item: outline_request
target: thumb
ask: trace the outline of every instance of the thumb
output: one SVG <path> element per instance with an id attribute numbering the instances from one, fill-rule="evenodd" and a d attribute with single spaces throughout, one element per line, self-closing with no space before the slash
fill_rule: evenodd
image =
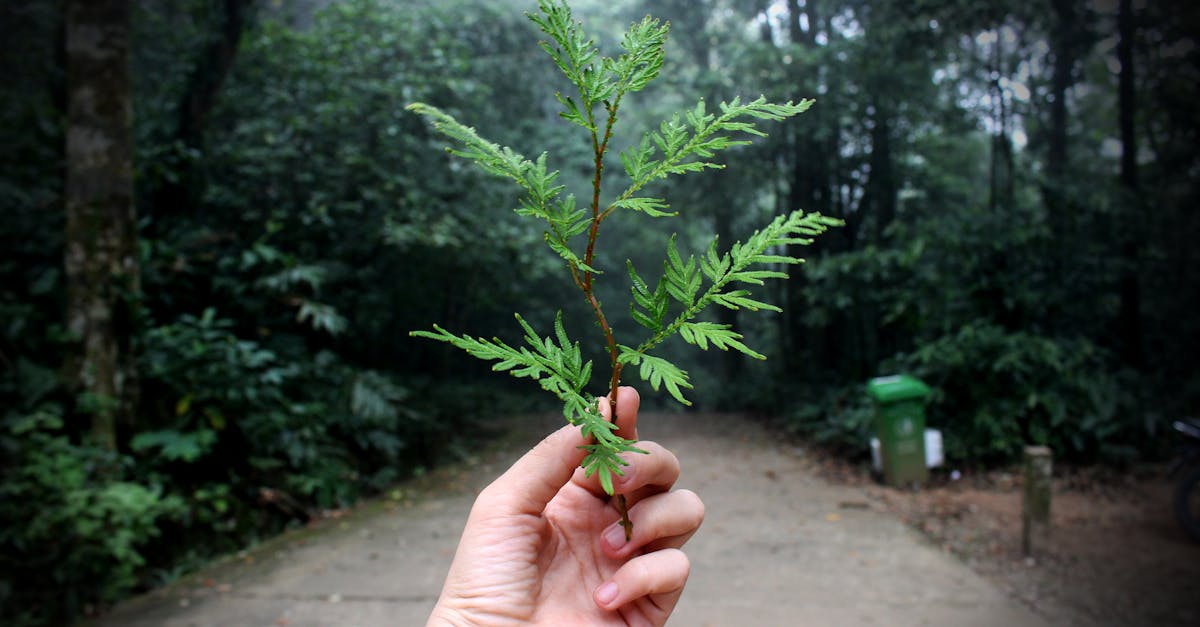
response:
<path id="1" fill-rule="evenodd" d="M 479 500 L 488 502 L 492 513 L 540 515 L 550 501 L 570 479 L 575 469 L 579 467 L 586 453 L 580 446 L 586 444 L 578 427 L 567 425 L 550 434 L 524 455 L 480 494 Z"/>

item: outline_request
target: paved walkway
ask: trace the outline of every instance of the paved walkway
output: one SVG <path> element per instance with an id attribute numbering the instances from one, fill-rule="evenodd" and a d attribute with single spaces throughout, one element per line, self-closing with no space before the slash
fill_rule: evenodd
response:
<path id="1" fill-rule="evenodd" d="M 679 455 L 684 471 L 678 486 L 694 489 L 707 504 L 706 523 L 686 548 L 692 562 L 692 576 L 671 624 L 678 626 L 906 625 L 1041 626 L 1047 623 L 875 505 L 857 488 L 829 485 L 806 472 L 797 449 L 736 416 L 645 414 L 641 420 L 643 438 L 661 442 Z M 516 452 L 509 450 L 453 471 L 442 471 L 401 489 L 394 497 L 313 530 L 287 535 L 163 590 L 125 604 L 94 625 L 101 627 L 272 627 L 422 625 L 438 593 L 475 491 L 512 461 Z M 531 430 L 529 444 L 555 424 L 545 421 Z M 730 442 L 720 434 L 737 432 Z"/>

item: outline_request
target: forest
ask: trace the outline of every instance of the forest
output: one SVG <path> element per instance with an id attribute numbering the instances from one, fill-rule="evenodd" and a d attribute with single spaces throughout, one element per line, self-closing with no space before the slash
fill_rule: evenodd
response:
<path id="1" fill-rule="evenodd" d="M 592 145 L 563 116 L 558 93 L 570 86 L 537 42 L 545 37 L 525 16 L 536 0 L 32 0 L 0 4 L 0 93 L 0 484 L 0 613 L 18 625 L 61 624 L 177 578 L 207 561 L 360 501 L 503 435 L 506 414 L 555 409 L 535 383 L 497 375 L 445 345 L 409 335 L 437 324 L 477 336 L 520 339 L 515 310 L 537 329 L 551 329 L 560 309 L 573 338 L 594 333 L 588 308 L 535 223 L 517 214 L 518 189 L 446 153 L 449 142 L 407 105 L 428 102 L 523 155 L 549 154 L 566 188 L 591 195 Z M 596 278 L 597 297 L 613 304 L 613 327 L 628 330 L 626 262 L 652 269 L 672 234 L 682 253 L 702 255 L 710 240 L 741 242 L 777 215 L 804 208 L 843 221 L 798 253 L 808 261 L 759 291 L 783 313 L 720 309 L 711 320 L 735 326 L 766 360 L 666 343 L 661 351 L 690 373 L 689 409 L 628 373 L 647 405 L 669 411 L 735 411 L 756 415 L 853 459 L 866 459 L 873 411 L 864 386 L 874 376 L 908 372 L 932 386 L 927 422 L 944 433 L 946 457 L 958 469 L 1011 465 L 1027 443 L 1048 445 L 1063 465 L 1124 467 L 1169 456 L 1171 419 L 1200 412 L 1200 259 L 1197 181 L 1200 174 L 1200 6 L 1127 0 L 571 0 L 571 6 L 605 54 L 619 53 L 621 32 L 648 13 L 671 23 L 659 79 L 621 105 L 622 123 L 639 134 L 698 101 L 816 101 L 802 116 L 759 126 L 769 136 L 716 154 L 717 168 L 653 184 L 679 217 L 663 220 L 631 212 L 613 219 L 596 243 L 596 265 L 623 270 Z M 637 134 L 616 136 L 606 167 L 617 170 Z M 605 364 L 600 348 L 585 346 L 585 357 Z"/>

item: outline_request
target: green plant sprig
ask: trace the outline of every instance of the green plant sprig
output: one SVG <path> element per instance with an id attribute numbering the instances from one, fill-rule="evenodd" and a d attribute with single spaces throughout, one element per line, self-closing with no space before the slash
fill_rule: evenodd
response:
<path id="1" fill-rule="evenodd" d="M 759 360 L 766 357 L 748 347 L 730 326 L 697 319 L 713 304 L 732 309 L 781 311 L 776 306 L 754 299 L 751 291 L 733 284 L 763 286 L 764 280 L 788 277 L 777 268 L 804 261 L 787 253 L 791 245 L 803 245 L 841 221 L 800 210 L 778 218 L 726 252 L 718 254 L 715 237 L 703 257 L 680 257 L 674 236 L 669 240 L 663 274 L 652 289 L 627 261 L 632 297 L 630 316 L 651 333 L 635 347 L 618 342 L 594 290 L 596 244 L 602 223 L 621 208 L 657 218 L 677 215 L 664 199 L 637 194 L 658 179 L 725 167 L 713 160 L 718 152 L 750 143 L 744 136 L 764 137 L 755 120 L 780 121 L 808 110 L 813 100 L 773 104 L 761 97 L 745 104 L 738 98 L 719 104 L 720 114 L 710 113 L 703 100 L 690 110 L 670 117 L 619 156 L 629 183 L 608 204 L 602 204 L 605 162 L 623 98 L 646 87 L 662 71 L 669 25 L 649 16 L 631 25 L 620 43 L 625 53 L 615 59 L 602 56 L 564 0 L 539 0 L 540 13 L 527 15 L 551 40 L 539 42 L 577 91 L 575 96 L 556 95 L 563 119 L 588 131 L 594 160 L 589 204 L 582 208 L 557 180 L 560 171 L 549 169 L 546 152 L 533 159 L 480 137 L 476 131 L 429 104 L 413 103 L 407 109 L 427 117 L 435 129 L 454 142 L 449 153 L 471 161 L 488 173 L 514 181 L 524 192 L 515 213 L 545 221 L 544 241 L 565 263 L 573 281 L 593 311 L 607 348 L 611 373 L 607 393 L 612 421 L 603 418 L 596 398 L 584 392 L 593 372 L 592 362 L 583 362 L 578 342 L 569 341 L 558 312 L 553 338 L 540 336 L 519 314 L 515 317 L 525 333 L 525 346 L 513 347 L 500 340 L 456 335 L 434 324 L 433 331 L 414 331 L 412 335 L 447 342 L 478 358 L 496 361 L 493 370 L 533 379 L 563 402 L 563 414 L 589 441 L 582 464 L 588 477 L 595 474 L 606 493 L 613 495 L 613 475 L 622 475 L 622 452 L 644 452 L 616 433 L 616 395 L 624 366 L 638 366 L 639 376 L 657 391 L 663 386 L 675 400 L 690 406 L 681 390 L 693 388 L 686 371 L 650 351 L 675 334 L 701 349 L 736 350 Z M 616 501 L 628 539 L 632 530 L 622 495 Z M 572 242 L 585 235 L 586 243 Z"/>

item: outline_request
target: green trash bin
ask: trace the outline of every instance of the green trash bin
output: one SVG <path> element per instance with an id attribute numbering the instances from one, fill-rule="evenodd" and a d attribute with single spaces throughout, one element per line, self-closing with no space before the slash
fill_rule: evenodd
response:
<path id="1" fill-rule="evenodd" d="M 925 424 L 924 403 L 931 389 L 918 379 L 907 375 L 895 375 L 875 378 L 868 382 L 867 389 L 875 404 L 874 430 L 879 441 L 884 481 L 889 485 L 900 486 L 923 483 L 928 479 L 924 438 Z"/>

